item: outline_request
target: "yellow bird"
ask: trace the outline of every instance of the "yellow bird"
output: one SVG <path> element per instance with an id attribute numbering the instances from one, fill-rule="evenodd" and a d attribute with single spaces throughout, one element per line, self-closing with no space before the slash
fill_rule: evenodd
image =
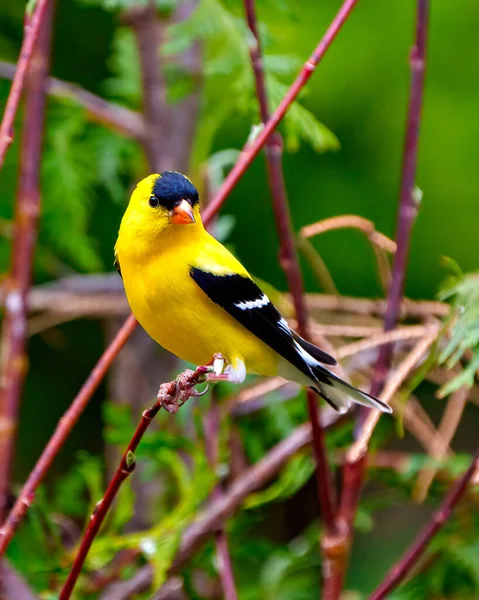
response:
<path id="1" fill-rule="evenodd" d="M 335 359 L 294 332 L 269 299 L 256 284 L 241 263 L 220 243 L 205 230 L 201 219 L 198 192 L 188 177 L 176 172 L 149 175 L 136 186 L 122 220 L 115 249 L 115 264 L 122 278 L 130 307 L 137 320 L 155 341 L 180 358 L 198 365 L 210 364 L 214 355 L 221 355 L 213 361 L 214 370 L 207 378 L 212 381 L 225 380 L 242 384 L 247 372 L 267 376 L 277 376 L 309 386 L 341 413 L 346 411 L 352 401 L 379 409 L 384 412 L 391 412 L 389 406 L 348 384 L 321 364 L 336 365 Z"/>

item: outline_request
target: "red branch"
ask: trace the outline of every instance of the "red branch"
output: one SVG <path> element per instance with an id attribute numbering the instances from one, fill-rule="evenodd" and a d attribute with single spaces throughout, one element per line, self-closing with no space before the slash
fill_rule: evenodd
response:
<path id="1" fill-rule="evenodd" d="M 268 176 L 280 246 L 280 263 L 285 273 L 294 303 L 299 332 L 304 338 L 309 338 L 307 309 L 304 297 L 304 288 L 295 245 L 289 205 L 282 167 L 282 140 L 279 134 L 275 133 L 266 140 L 266 155 Z M 307 398 L 309 416 L 313 429 L 313 451 L 315 456 L 317 489 L 322 515 L 328 535 L 336 535 L 335 504 L 335 497 L 330 470 L 326 454 L 324 435 L 319 420 L 318 404 L 314 392 L 308 389 Z M 247 22 L 253 36 L 250 51 L 261 118 L 263 125 L 270 122 L 270 117 L 261 46 L 258 30 L 254 0 L 244 0 Z"/>
<path id="2" fill-rule="evenodd" d="M 237 600 L 238 596 L 236 588 L 226 532 L 222 523 L 214 532 L 218 567 L 225 600 Z M 218 467 L 220 423 L 220 411 L 217 396 L 214 389 L 211 395 L 211 406 L 209 411 L 205 416 L 203 420 L 203 425 L 207 458 L 210 465 L 215 473 Z M 224 494 L 221 483 L 214 488 L 212 495 L 212 501 L 221 501 Z"/>
<path id="3" fill-rule="evenodd" d="M 15 504 L 0 531 L 0 557 L 4 553 L 17 527 L 25 515 L 34 498 L 36 490 L 43 480 L 58 453 L 74 426 L 85 409 L 113 361 L 123 347 L 137 324 L 135 319 L 131 314 L 121 328 L 113 341 L 105 351 L 72 403 L 59 422 L 55 431 L 27 480 Z"/>
<path id="4" fill-rule="evenodd" d="M 51 1 L 41 6 L 42 12 L 36 13 L 31 28 L 36 27 L 32 44 L 38 37 L 33 60 L 17 87 L 25 83 L 27 91 L 22 135 L 19 184 L 15 209 L 14 231 L 10 274 L 6 283 L 5 316 L 1 339 L 2 354 L 0 368 L 0 517 L 2 520 L 6 509 L 19 407 L 28 363 L 28 359 L 25 353 L 27 333 L 27 298 L 31 284 L 33 256 L 37 238 L 37 226 L 40 209 L 40 168 L 45 112 L 46 91 L 45 85 L 48 74 L 51 39 L 51 24 L 53 5 Z M 8 124 L 8 115 L 16 110 L 16 104 L 7 107 L 3 124 Z M 27 68 L 31 52 L 26 50 L 22 60 Z"/>
<path id="5" fill-rule="evenodd" d="M 7 150 L 13 140 L 13 126 L 25 82 L 26 77 L 29 64 L 41 27 L 50 0 L 38 0 L 33 16 L 26 20 L 24 31 L 25 34 L 17 63 L 17 67 L 5 108 L 4 113 L 0 127 L 0 168 L 2 167 Z"/>
<path id="6" fill-rule="evenodd" d="M 391 331 L 396 325 L 400 315 L 412 227 L 417 216 L 420 200 L 415 192 L 415 183 L 417 164 L 419 133 L 424 85 L 426 41 L 429 9 L 429 0 L 418 0 L 417 11 L 416 41 L 410 55 L 411 79 L 410 95 L 404 148 L 397 228 L 395 238 L 397 250 L 394 256 L 392 279 L 388 297 L 387 309 L 384 320 L 384 331 Z M 375 369 L 371 391 L 371 395 L 379 395 L 383 387 L 389 371 L 392 357 L 392 344 L 381 346 Z"/>
<path id="7" fill-rule="evenodd" d="M 215 198 L 204 211 L 203 219 L 206 225 L 214 216 L 281 120 L 289 107 L 307 82 L 322 58 L 337 35 L 358 0 L 345 0 L 340 10 L 317 47 L 265 127 L 254 142 L 244 148 L 236 164 L 224 182 Z M 60 423 L 23 489 L 19 499 L 10 514 L 4 527 L 0 532 L 4 536 L 0 540 L 0 557 L 5 550 L 16 528 L 26 512 L 38 485 L 43 479 L 53 459 L 59 451 L 67 435 L 59 435 L 64 429 Z M 109 368 L 117 353 L 132 332 L 137 323 L 131 315 L 124 326 L 113 340 L 100 361 L 105 357 L 104 372 Z M 90 395 L 85 397 L 79 411 L 66 411 L 74 420 L 69 425 L 68 433 L 78 419 L 91 397 L 93 390 Z M 27 501 L 23 508 L 17 508 L 21 498 Z M 119 347 L 109 358 L 105 358 L 109 354 L 110 349 Z M 26 485 L 32 481 L 39 481 L 31 485 Z"/>
<path id="8" fill-rule="evenodd" d="M 389 291 L 384 323 L 384 331 L 390 331 L 395 327 L 400 315 L 411 232 L 419 207 L 419 200 L 415 192 L 415 185 L 420 121 L 424 86 L 425 60 L 429 5 L 429 0 L 417 0 L 417 19 L 415 44 L 412 50 L 410 59 L 411 75 L 411 83 L 404 148 L 397 227 L 395 239 L 397 248 L 393 264 L 392 281 Z M 348 525 L 351 537 L 353 524 L 363 485 L 366 465 L 366 456 L 353 463 L 347 462 L 344 467 L 342 492 L 339 513 L 340 520 Z M 391 365 L 392 357 L 392 345 L 381 345 L 369 393 L 376 396 L 381 393 Z"/>
<path id="9" fill-rule="evenodd" d="M 477 451 L 469 467 L 462 477 L 458 480 L 444 499 L 440 507 L 434 514 L 432 518 L 419 534 L 416 538 L 411 547 L 403 556 L 397 564 L 393 566 L 383 581 L 370 596 L 370 600 L 380 600 L 389 597 L 390 592 L 399 585 L 416 565 L 434 536 L 438 533 L 450 517 L 455 507 L 466 493 L 468 485 L 475 473 L 479 465 L 479 451 Z"/>
<path id="10" fill-rule="evenodd" d="M 134 433 L 102 500 L 98 503 L 85 532 L 72 568 L 60 594 L 59 600 L 68 600 L 72 592 L 92 543 L 123 482 L 133 472 L 136 463 L 134 453 L 153 419 L 162 407 L 169 412 L 176 413 L 179 407 L 190 397 L 199 394 L 195 392 L 194 387 L 205 380 L 205 375 L 208 371 L 207 367 L 199 366 L 195 371 L 186 370 L 173 381 L 161 385 L 157 400 L 153 406 L 143 412 L 141 420 Z"/>
<path id="11" fill-rule="evenodd" d="M 219 208 L 238 182 L 278 125 L 291 105 L 296 99 L 302 89 L 306 84 L 343 26 L 358 0 L 345 0 L 343 4 L 320 42 L 304 65 L 297 77 L 265 126 L 251 144 L 245 145 L 238 160 L 221 187 L 217 195 L 207 208 L 204 216 L 210 218 Z"/>

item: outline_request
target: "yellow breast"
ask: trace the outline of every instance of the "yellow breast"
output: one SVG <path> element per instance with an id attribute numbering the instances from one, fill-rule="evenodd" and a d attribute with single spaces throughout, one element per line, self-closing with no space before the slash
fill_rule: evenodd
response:
<path id="1" fill-rule="evenodd" d="M 218 274 L 235 272 L 248 275 L 241 264 L 218 242 L 208 234 L 200 224 L 174 226 L 174 230 L 166 233 L 161 243 L 151 247 L 136 240 L 130 240 L 121 230 L 116 248 L 128 301 L 135 317 L 152 338 L 175 355 L 196 365 L 208 363 L 216 352 L 221 352 L 227 361 L 234 363 L 237 357 L 245 362 L 247 372 L 265 375 L 277 375 L 278 355 L 240 324 L 220 307 L 212 302 L 190 277 L 190 267 L 195 266 Z"/>

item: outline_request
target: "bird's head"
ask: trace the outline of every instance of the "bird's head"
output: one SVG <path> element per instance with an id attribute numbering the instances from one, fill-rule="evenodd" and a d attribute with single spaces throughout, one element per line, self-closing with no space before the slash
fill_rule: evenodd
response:
<path id="1" fill-rule="evenodd" d="M 177 172 L 166 171 L 159 174 L 153 174 L 140 181 L 133 192 L 127 209 L 124 218 L 130 230 L 135 230 L 138 235 L 146 236 L 151 234 L 156 236 L 161 233 L 165 233 L 167 229 L 174 230 L 180 226 L 201 224 L 198 193 L 195 187 L 187 177 Z"/>

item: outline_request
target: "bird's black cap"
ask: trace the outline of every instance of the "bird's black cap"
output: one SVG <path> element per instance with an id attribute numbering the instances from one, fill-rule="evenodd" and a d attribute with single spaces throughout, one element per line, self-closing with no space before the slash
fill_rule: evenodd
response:
<path id="1" fill-rule="evenodd" d="M 180 203 L 183 199 L 188 201 L 193 208 L 199 201 L 198 193 L 195 187 L 187 177 L 177 172 L 166 171 L 161 173 L 154 183 L 152 193 L 158 200 L 161 206 L 165 207 L 166 209 L 171 210 Z"/>

